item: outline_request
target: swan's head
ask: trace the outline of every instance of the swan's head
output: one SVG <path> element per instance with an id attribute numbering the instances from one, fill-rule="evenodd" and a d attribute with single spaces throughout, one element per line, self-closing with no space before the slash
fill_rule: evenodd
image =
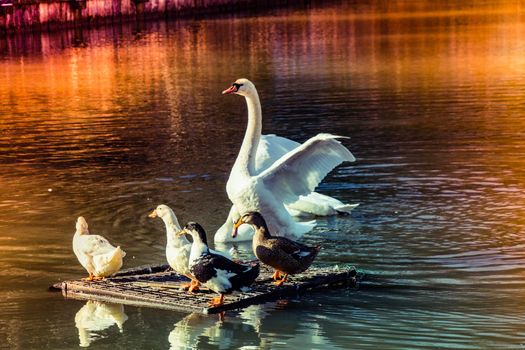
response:
<path id="1" fill-rule="evenodd" d="M 242 79 L 237 79 L 230 87 L 222 92 L 222 94 L 237 94 L 245 97 L 250 96 L 251 96 L 256 93 L 256 89 L 254 84 L 249 80 L 244 78 L 240 78 Z"/>
<path id="2" fill-rule="evenodd" d="M 154 218 L 159 217 L 163 219 L 169 217 L 170 215 L 173 211 L 167 205 L 161 204 L 162 205 L 158 205 L 148 216 L 151 218 Z"/>
<path id="3" fill-rule="evenodd" d="M 252 211 L 254 212 L 248 212 L 241 216 L 234 224 L 234 229 L 232 235 L 235 238 L 237 235 L 238 229 L 241 225 L 245 224 L 249 224 L 253 226 L 256 230 L 260 228 L 261 227 L 265 227 L 266 229 L 266 223 L 262 215 L 258 212 Z"/>
<path id="4" fill-rule="evenodd" d="M 80 235 L 89 234 L 88 226 L 87 222 L 84 217 L 81 216 L 77 218 L 76 226 L 76 230 Z"/>
<path id="5" fill-rule="evenodd" d="M 195 222 L 190 222 L 186 224 L 186 225 L 182 230 L 177 233 L 178 236 L 181 236 L 185 234 L 188 234 L 192 236 L 194 242 L 199 242 L 199 241 L 207 245 L 207 240 L 206 233 L 202 226 L 199 224 Z"/>

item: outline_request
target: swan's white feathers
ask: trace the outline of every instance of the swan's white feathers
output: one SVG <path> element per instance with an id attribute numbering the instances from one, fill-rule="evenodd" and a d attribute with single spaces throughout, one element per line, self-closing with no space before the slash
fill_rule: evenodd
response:
<path id="1" fill-rule="evenodd" d="M 250 240 L 253 235 L 253 229 L 241 226 L 235 239 L 231 237 L 233 226 L 233 219 L 248 211 L 257 210 L 265 216 L 270 229 L 277 235 L 298 238 L 315 226 L 315 221 L 305 222 L 296 222 L 290 215 L 298 216 L 315 215 L 320 216 L 335 215 L 341 212 L 349 212 L 351 208 L 338 200 L 312 192 L 326 174 L 343 161 L 355 161 L 353 155 L 336 139 L 343 137 L 327 134 L 320 134 L 301 145 L 294 141 L 274 135 L 261 135 L 262 127 L 262 113 L 259 98 L 255 86 L 248 79 L 240 79 L 235 82 L 244 85 L 235 93 L 245 97 L 248 109 L 248 123 L 241 147 L 226 185 L 227 194 L 233 204 L 227 220 L 216 233 L 214 238 L 215 242 Z"/>
<path id="2" fill-rule="evenodd" d="M 255 171 L 257 175 L 264 170 L 268 168 L 278 159 L 290 151 L 300 146 L 300 143 L 294 141 L 286 138 L 272 134 L 268 135 L 262 135 L 258 145 L 256 156 Z"/>
<path id="3" fill-rule="evenodd" d="M 336 139 L 342 137 L 329 134 L 319 134 L 311 138 L 301 145 L 283 156 L 279 159 L 267 169 L 260 173 L 257 177 L 264 182 L 265 186 L 271 189 L 272 194 L 282 202 L 288 204 L 292 203 L 298 200 L 300 195 L 307 195 L 312 192 L 322 180 L 331 170 L 344 161 L 355 161 L 355 158 L 349 150 Z"/>

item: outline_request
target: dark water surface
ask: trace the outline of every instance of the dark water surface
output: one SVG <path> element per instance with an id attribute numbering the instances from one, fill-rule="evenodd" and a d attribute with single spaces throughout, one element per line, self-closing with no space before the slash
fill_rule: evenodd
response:
<path id="1" fill-rule="evenodd" d="M 282 303 L 272 303 L 226 314 L 225 319 L 129 307 L 112 308 L 113 319 L 96 322 L 100 329 L 84 336 L 83 344 L 98 349 L 236 348 L 395 349 L 420 348 L 496 349 L 525 348 L 525 3 L 518 1 L 447 2 L 401 1 L 376 4 L 327 5 L 304 9 L 282 10 L 257 16 L 147 24 L 139 30 L 133 25 L 95 30 L 0 39 L 0 347 L 12 349 L 70 349 L 80 346 L 79 331 L 75 326 L 75 316 L 84 305 L 45 291 L 51 283 L 85 275 L 70 248 L 76 216 L 84 215 L 94 232 L 103 234 L 128 252 L 124 267 L 164 261 L 165 234 L 161 222 L 146 218 L 147 213 L 160 202 L 173 206 L 181 221 L 198 220 L 212 233 L 223 222 L 229 207 L 224 186 L 245 131 L 246 111 L 243 98 L 219 93 L 239 76 L 254 80 L 263 101 L 263 131 L 302 141 L 321 131 L 351 136 L 345 143 L 359 160 L 336 168 L 318 190 L 359 206 L 350 217 L 320 218 L 318 227 L 304 238 L 308 244 L 323 244 L 318 263 L 354 264 L 367 274 L 359 290 L 334 290 Z M 121 333 L 114 320 L 125 320 Z"/>

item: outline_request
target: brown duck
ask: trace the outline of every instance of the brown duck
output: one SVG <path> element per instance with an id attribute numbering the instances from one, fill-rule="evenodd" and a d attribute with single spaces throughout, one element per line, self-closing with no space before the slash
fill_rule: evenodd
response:
<path id="1" fill-rule="evenodd" d="M 261 262 L 274 268 L 275 270 L 273 277 L 277 286 L 281 285 L 286 282 L 289 274 L 295 274 L 303 272 L 308 269 L 320 250 L 320 246 L 310 247 L 283 237 L 272 236 L 269 231 L 263 216 L 258 212 L 248 212 L 241 217 L 234 225 L 234 231 L 231 237 L 236 237 L 238 228 L 243 224 L 250 224 L 255 228 L 255 233 L 252 243 L 253 252 Z M 285 274 L 281 279 L 281 273 Z"/>

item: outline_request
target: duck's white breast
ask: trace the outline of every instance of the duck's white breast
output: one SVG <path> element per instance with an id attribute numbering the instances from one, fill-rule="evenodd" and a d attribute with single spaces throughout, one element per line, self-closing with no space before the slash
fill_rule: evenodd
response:
<path id="1" fill-rule="evenodd" d="M 229 279 L 237 274 L 233 273 L 223 270 L 214 268 L 217 276 L 213 277 L 205 283 L 205 286 L 214 291 L 219 293 L 223 293 L 230 289 L 232 285 Z"/>

